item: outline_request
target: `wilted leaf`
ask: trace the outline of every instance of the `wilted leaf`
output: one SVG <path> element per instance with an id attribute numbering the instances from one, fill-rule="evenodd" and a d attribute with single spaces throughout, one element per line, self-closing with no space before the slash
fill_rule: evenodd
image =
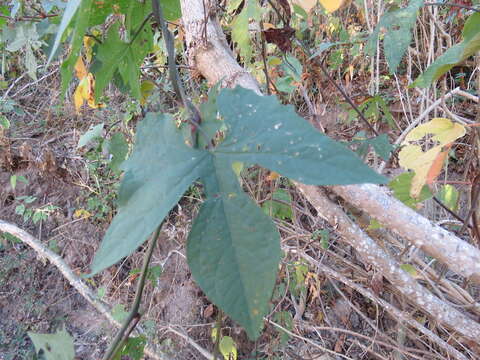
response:
<path id="1" fill-rule="evenodd" d="M 333 12 L 337 10 L 341 7 L 344 2 L 344 0 L 319 0 L 320 2 L 320 3 L 327 12 Z"/>
<path id="2" fill-rule="evenodd" d="M 317 0 L 293 0 L 294 4 L 296 4 L 300 6 L 302 8 L 308 13 L 316 6 L 317 2 Z"/>
<path id="3" fill-rule="evenodd" d="M 283 28 L 274 28 L 268 29 L 263 31 L 267 43 L 272 43 L 277 45 L 282 52 L 291 52 L 292 42 L 291 38 L 295 35 L 295 30 L 289 27 L 285 27 Z"/>
<path id="4" fill-rule="evenodd" d="M 100 103 L 96 104 L 94 92 L 95 82 L 93 74 L 89 73 L 86 68 L 81 57 L 79 57 L 75 66 L 75 71 L 77 77 L 80 81 L 74 93 L 74 102 L 77 113 L 79 113 L 82 105 L 86 102 L 91 108 L 95 108 L 104 107 L 104 105 Z"/>
<path id="5" fill-rule="evenodd" d="M 463 136 L 466 132 L 465 127 L 446 118 L 435 118 L 428 122 L 413 129 L 406 137 L 403 143 L 404 147 L 399 154 L 399 162 L 402 167 L 406 169 L 410 169 L 415 171 L 415 175 L 412 181 L 412 186 L 410 192 L 412 197 L 417 198 L 422 188 L 425 184 L 431 184 L 439 174 L 452 143 L 457 139 Z M 422 145 L 431 147 L 426 151 L 422 151 L 422 146 L 416 143 L 423 139 Z M 434 142 L 434 146 L 429 146 L 428 141 Z"/>

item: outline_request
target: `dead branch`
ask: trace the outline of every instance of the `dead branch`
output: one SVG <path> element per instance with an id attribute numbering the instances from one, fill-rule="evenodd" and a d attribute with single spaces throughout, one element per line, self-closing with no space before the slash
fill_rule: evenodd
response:
<path id="1" fill-rule="evenodd" d="M 6 232 L 16 237 L 24 243 L 31 247 L 40 257 L 46 259 L 56 267 L 70 284 L 73 287 L 98 311 L 115 327 L 119 328 L 123 325 L 116 320 L 115 320 L 110 311 L 108 306 L 99 300 L 92 290 L 84 284 L 82 280 L 76 275 L 60 256 L 49 249 L 27 232 L 10 223 L 0 220 L 0 232 Z M 154 359 L 161 360 L 168 359 L 168 356 L 147 346 L 145 349 L 145 354 Z"/>

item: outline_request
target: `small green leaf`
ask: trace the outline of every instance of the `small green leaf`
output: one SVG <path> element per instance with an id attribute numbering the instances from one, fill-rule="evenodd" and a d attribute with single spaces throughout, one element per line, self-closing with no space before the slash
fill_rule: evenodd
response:
<path id="1" fill-rule="evenodd" d="M 279 311 L 274 314 L 274 321 L 278 323 L 280 325 L 287 330 L 291 331 L 293 328 L 293 318 L 291 313 L 287 311 Z M 278 331 L 280 335 L 280 343 L 282 346 L 287 344 L 288 340 L 290 339 L 290 335 L 288 333 L 281 329 L 276 329 L 276 331 Z"/>
<path id="2" fill-rule="evenodd" d="M 418 198 L 414 198 L 409 194 L 411 193 L 412 181 L 415 174 L 412 172 L 407 172 L 398 176 L 391 181 L 388 185 L 393 191 L 396 198 L 406 205 L 416 210 L 417 204 L 418 204 L 432 197 L 433 195 L 428 187 L 424 185 Z"/>
<path id="3" fill-rule="evenodd" d="M 122 304 L 116 304 L 111 310 L 113 318 L 117 321 L 121 323 L 123 323 L 126 319 L 128 317 L 128 313 L 125 309 L 125 306 Z"/>
<path id="4" fill-rule="evenodd" d="M 443 185 L 437 195 L 439 200 L 448 208 L 453 211 L 456 211 L 458 207 L 459 195 L 459 193 L 454 186 L 453 186 L 449 184 L 445 184 L 447 185 Z"/>
<path id="5" fill-rule="evenodd" d="M 406 8 L 397 8 L 384 14 L 381 18 L 376 28 L 370 37 L 365 50 L 371 55 L 375 55 L 377 47 L 376 44 L 381 32 L 385 32 L 384 40 L 383 42 L 386 59 L 391 73 L 395 72 L 412 39 L 411 30 L 415 24 L 418 12 L 423 5 L 424 0 L 411 0 Z"/>
<path id="6" fill-rule="evenodd" d="M 236 345 L 233 339 L 229 336 L 223 336 L 219 344 L 219 349 L 225 360 L 237 360 L 237 350 Z"/>
<path id="7" fill-rule="evenodd" d="M 128 357 L 129 359 L 136 360 L 141 360 L 144 356 L 144 349 L 146 345 L 147 341 L 144 335 L 137 337 L 129 337 L 123 346 L 121 350 L 117 352 L 113 358 L 113 360 L 121 360 L 125 358 L 123 357 Z"/>
<path id="8" fill-rule="evenodd" d="M 416 278 L 418 277 L 418 273 L 416 269 L 413 265 L 409 264 L 402 264 L 401 263 L 400 268 L 409 274 L 413 277 Z"/>
<path id="9" fill-rule="evenodd" d="M 263 203 L 262 207 L 265 213 L 270 216 L 279 218 L 284 220 L 288 219 L 292 220 L 293 214 L 291 204 L 291 196 L 289 192 L 284 189 L 277 189 L 272 196 L 272 200 L 268 200 Z"/>
<path id="10" fill-rule="evenodd" d="M 123 133 L 115 133 L 112 137 L 108 143 L 108 152 L 112 157 L 109 165 L 112 170 L 116 172 L 118 171 L 120 166 L 126 158 L 128 154 L 129 149 L 128 144 Z"/>
<path id="11" fill-rule="evenodd" d="M 92 127 L 92 125 L 89 130 L 84 134 L 80 137 L 77 147 L 77 149 L 82 147 L 88 144 L 92 141 L 100 137 L 101 139 L 104 126 L 104 125 L 105 124 L 101 123 L 99 124 Z"/>
<path id="12" fill-rule="evenodd" d="M 0 115 L 0 126 L 4 129 L 9 129 L 11 124 L 7 117 L 3 115 Z"/>
<path id="13" fill-rule="evenodd" d="M 46 360 L 72 360 L 75 358 L 74 345 L 73 338 L 64 330 L 60 330 L 53 334 L 43 334 L 28 332 L 28 334 L 32 341 L 38 354 L 41 349 L 43 351 L 43 355 Z"/>
<path id="14" fill-rule="evenodd" d="M 465 60 L 480 50 L 480 12 L 474 12 L 466 22 L 463 31 L 463 41 L 455 45 L 450 48 L 430 65 L 425 72 L 420 75 L 409 87 L 418 87 L 425 88 L 429 86 L 457 64 Z"/>
<path id="15" fill-rule="evenodd" d="M 108 290 L 104 287 L 99 287 L 97 290 L 97 295 L 99 299 L 102 299 L 106 294 L 106 290 Z"/>

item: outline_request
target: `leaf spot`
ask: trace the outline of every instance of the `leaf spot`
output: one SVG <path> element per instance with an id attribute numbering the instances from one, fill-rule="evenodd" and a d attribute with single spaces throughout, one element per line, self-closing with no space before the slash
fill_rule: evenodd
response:
<path id="1" fill-rule="evenodd" d="M 278 123 L 274 125 L 275 130 L 281 129 L 279 128 L 284 124 L 280 123 Z"/>

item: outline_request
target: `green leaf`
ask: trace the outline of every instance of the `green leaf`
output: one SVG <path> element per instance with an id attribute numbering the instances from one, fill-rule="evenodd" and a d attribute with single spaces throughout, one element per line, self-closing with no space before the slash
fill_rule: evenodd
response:
<path id="1" fill-rule="evenodd" d="M 258 164 L 297 180 L 312 184 L 347 184 L 363 182 L 383 183 L 385 179 L 367 167 L 349 150 L 315 130 L 308 122 L 296 115 L 292 107 L 282 106 L 275 97 L 260 97 L 248 89 L 222 90 L 216 100 L 226 129 L 224 141 L 215 148 L 204 150 L 192 149 L 185 144 L 180 130 L 176 128 L 171 117 L 157 114 L 148 114 L 138 127 L 136 144 L 131 157 L 121 165 L 125 173 L 119 192 L 119 209 L 103 240 L 92 264 L 92 275 L 133 252 L 154 231 L 192 183 L 200 178 L 204 185 L 206 198 L 194 223 L 188 240 L 187 255 L 192 274 L 208 297 L 245 328 L 250 338 L 256 338 L 262 326 L 263 317 L 268 313 L 268 302 L 273 289 L 280 256 L 279 234 L 271 220 L 242 190 L 232 167 L 235 162 Z"/>
<path id="2" fill-rule="evenodd" d="M 417 204 L 418 204 L 432 197 L 433 195 L 427 186 L 424 185 L 418 198 L 414 198 L 410 195 L 412 183 L 413 178 L 415 174 L 412 172 L 407 172 L 398 176 L 391 181 L 388 185 L 393 191 L 396 198 L 406 205 L 416 210 Z"/>
<path id="3" fill-rule="evenodd" d="M 144 335 L 137 337 L 129 337 L 126 341 L 121 350 L 117 352 L 113 358 L 113 360 L 122 360 L 126 355 L 130 359 L 135 360 L 139 360 L 143 358 L 144 354 L 144 349 L 146 345 L 147 341 Z"/>
<path id="4" fill-rule="evenodd" d="M 192 275 L 210 300 L 243 326 L 251 339 L 257 338 L 263 325 L 263 317 L 268 313 L 268 303 L 273 289 L 280 256 L 279 233 L 269 217 L 243 192 L 231 167 L 230 159 L 220 154 L 209 159 L 208 166 L 202 177 L 207 196 L 193 225 L 188 239 L 187 256 Z"/>
<path id="5" fill-rule="evenodd" d="M 394 149 L 394 145 L 390 144 L 389 139 L 387 134 L 382 134 L 376 137 L 372 138 L 367 138 L 365 132 L 361 131 L 362 132 L 357 133 L 351 143 L 358 143 L 359 146 L 356 152 L 363 158 L 367 155 L 369 150 L 369 146 L 372 146 L 377 154 L 386 161 L 388 161 L 390 154 Z"/>
<path id="6" fill-rule="evenodd" d="M 219 349 L 225 360 L 237 360 L 237 350 L 236 345 L 233 339 L 229 336 L 223 336 L 219 344 Z"/>
<path id="7" fill-rule="evenodd" d="M 77 149 L 82 147 L 88 144 L 92 141 L 98 138 L 101 138 L 103 130 L 104 124 L 102 123 L 99 124 L 92 127 L 92 125 L 87 132 L 80 137 L 77 147 Z"/>
<path id="8" fill-rule="evenodd" d="M 463 37 L 463 41 L 449 48 L 446 52 L 436 59 L 434 63 L 429 66 L 426 71 L 419 76 L 409 87 L 415 87 L 426 88 L 455 66 L 473 55 L 480 50 L 480 13 L 475 11 L 466 22 L 462 33 Z"/>
<path id="9" fill-rule="evenodd" d="M 391 73 L 395 72 L 412 39 L 411 30 L 415 24 L 418 12 L 423 5 L 424 0 L 411 0 L 407 7 L 390 11 L 383 15 L 374 31 L 371 35 L 367 44 L 366 51 L 373 56 L 376 52 L 376 44 L 381 32 L 385 32 L 383 44 L 386 58 Z"/>
<path id="10" fill-rule="evenodd" d="M 448 208 L 453 211 L 456 211 L 458 207 L 459 196 L 459 192 L 457 191 L 455 187 L 449 184 L 447 184 L 442 186 L 438 194 L 437 195 L 439 200 Z"/>
<path id="11" fill-rule="evenodd" d="M 122 304 L 117 304 L 112 308 L 111 313 L 112 311 L 112 317 L 117 321 L 121 323 L 126 320 L 127 316 L 128 318 L 128 313 L 125 309 L 125 306 Z"/>
<path id="12" fill-rule="evenodd" d="M 416 269 L 413 265 L 409 264 L 401 264 L 400 267 L 402 270 L 406 272 L 413 277 L 416 278 L 418 277 L 418 273 Z"/>
<path id="13" fill-rule="evenodd" d="M 43 354 L 46 360 L 73 360 L 75 356 L 74 349 L 74 345 L 73 338 L 64 330 L 60 330 L 53 334 L 43 334 L 28 332 L 28 334 L 32 341 L 38 354 L 39 350 L 43 350 Z"/>
<path id="14" fill-rule="evenodd" d="M 242 10 L 234 19 L 231 24 L 232 34 L 232 38 L 245 64 L 249 64 L 252 54 L 252 48 L 249 29 L 249 25 L 250 19 L 260 20 L 261 10 L 260 6 L 256 0 L 246 0 L 246 1 Z"/>
<path id="15" fill-rule="evenodd" d="M 279 311 L 274 314 L 274 321 L 278 323 L 287 330 L 291 331 L 293 328 L 293 318 L 290 312 L 286 311 Z M 288 333 L 283 330 L 279 329 L 275 330 L 278 331 L 280 335 L 280 343 L 282 346 L 287 344 L 288 340 L 289 340 L 290 336 Z"/>
<path id="16" fill-rule="evenodd" d="M 289 192 L 284 189 L 277 189 L 272 196 L 272 200 L 267 200 L 262 204 L 262 208 L 266 214 L 270 216 L 279 218 L 284 220 L 293 218 L 293 214 L 291 204 L 291 196 Z"/>
<path id="17" fill-rule="evenodd" d="M 173 21 L 177 20 L 182 16 L 181 11 L 180 0 L 161 0 L 160 4 L 162 8 L 164 17 L 168 21 Z"/>
<path id="18" fill-rule="evenodd" d="M 107 37 L 103 43 L 98 45 L 97 58 L 100 64 L 94 71 L 95 79 L 95 95 L 98 100 L 107 84 L 111 81 L 116 71 L 120 74 L 123 84 L 129 88 L 132 95 L 137 99 L 141 99 L 140 66 L 145 56 L 151 50 L 151 31 L 146 27 L 133 43 L 126 43 L 119 36 L 120 24 L 116 23 L 108 31 Z"/>
<path id="19" fill-rule="evenodd" d="M 123 133 L 118 133 L 114 134 L 108 143 L 108 152 L 112 157 L 109 165 L 112 170 L 116 172 L 118 171 L 121 164 L 126 158 L 128 154 L 129 149 L 128 144 Z"/>
<path id="20" fill-rule="evenodd" d="M 7 117 L 3 115 L 0 115 L 0 127 L 2 127 L 4 129 L 9 129 L 11 124 Z"/>
<path id="21" fill-rule="evenodd" d="M 296 114 L 292 106 L 282 106 L 274 96 L 260 96 L 251 91 L 238 87 L 232 90 L 228 89 L 222 90 L 217 100 L 220 112 L 223 116 L 229 131 L 229 136 L 217 147 L 216 152 L 230 157 L 231 161 L 240 161 L 250 165 L 257 164 L 290 178 L 307 184 L 324 185 L 341 185 L 359 183 L 385 183 L 386 179 L 369 168 L 351 151 L 318 131 L 305 120 Z"/>
<path id="22" fill-rule="evenodd" d="M 62 37 L 64 33 L 74 16 L 82 2 L 82 0 L 70 0 L 67 5 L 62 18 L 57 34 L 55 38 L 54 44 L 48 59 L 47 64 L 48 65 L 52 59 L 60 44 Z M 88 1 L 83 1 L 84 4 Z"/>
<path id="23" fill-rule="evenodd" d="M 154 231 L 192 183 L 201 176 L 198 167 L 206 157 L 207 153 L 192 149 L 185 145 L 181 133 L 177 130 L 171 117 L 159 114 L 149 113 L 137 128 L 137 139 L 135 148 L 130 158 L 123 163 L 121 168 L 125 173 L 120 189 L 118 202 L 120 206 L 117 214 L 110 226 L 95 256 L 92 266 L 92 275 L 113 264 L 130 254 L 148 238 L 150 234 Z"/>

